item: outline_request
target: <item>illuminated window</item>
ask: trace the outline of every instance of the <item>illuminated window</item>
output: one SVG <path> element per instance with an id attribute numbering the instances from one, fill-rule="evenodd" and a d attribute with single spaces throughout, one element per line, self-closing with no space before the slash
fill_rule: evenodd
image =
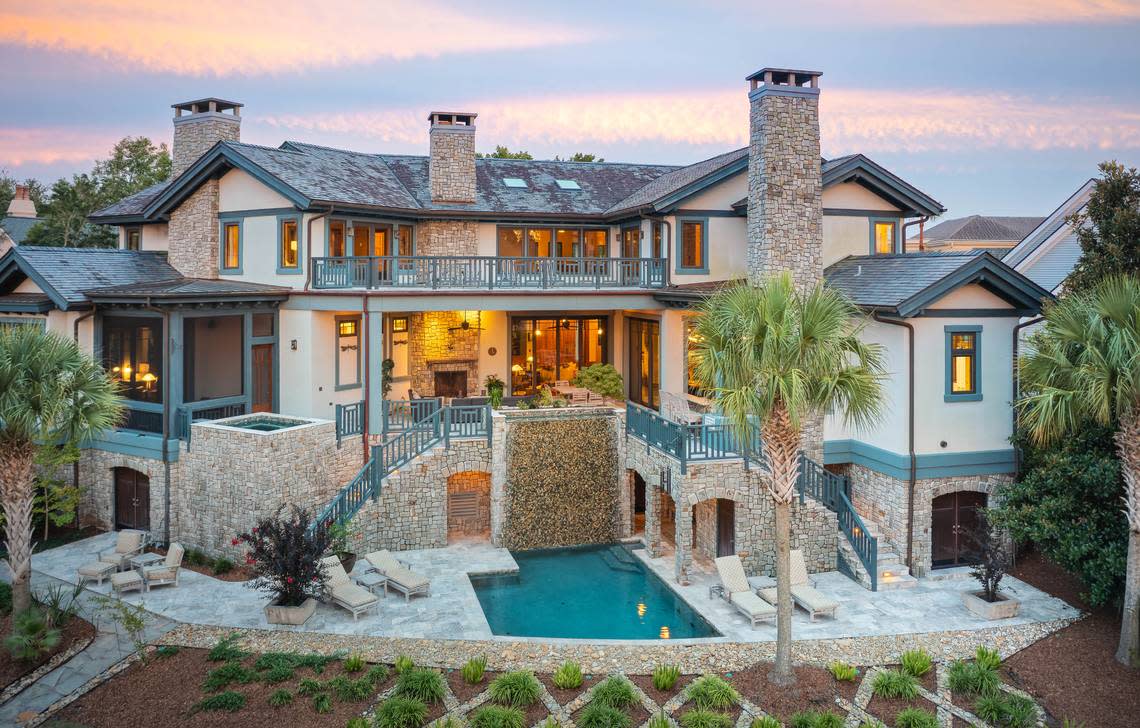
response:
<path id="1" fill-rule="evenodd" d="M 663 236 L 663 225 L 659 222 L 652 222 L 652 258 L 659 259 L 664 257 L 662 248 Z"/>
<path id="2" fill-rule="evenodd" d="M 413 227 L 410 225 L 400 225 L 397 227 L 398 249 L 397 255 L 402 256 L 410 256 L 414 255 L 414 248 Z"/>
<path id="3" fill-rule="evenodd" d="M 237 271 L 241 268 L 240 241 L 241 225 L 237 222 L 229 222 L 224 224 L 223 231 L 223 255 L 222 266 L 223 270 Z"/>
<path id="4" fill-rule="evenodd" d="M 679 222 L 679 246 L 677 266 L 679 270 L 691 272 L 707 272 L 708 267 L 706 257 L 707 229 L 705 221 L 691 220 L 684 220 Z"/>
<path id="5" fill-rule="evenodd" d="M 608 230 L 583 230 L 584 242 L 583 257 L 608 257 Z"/>
<path id="6" fill-rule="evenodd" d="M 971 326 L 954 326 L 946 328 L 947 350 L 946 401 L 976 401 L 981 399 L 981 393 L 979 377 L 979 343 L 981 327 Z"/>
<path id="7" fill-rule="evenodd" d="M 896 222 L 889 222 L 875 221 L 873 231 L 874 239 L 874 254 L 891 254 L 896 252 L 895 244 L 896 234 Z"/>
<path id="8" fill-rule="evenodd" d="M 299 239 L 298 234 L 299 230 L 298 221 L 294 219 L 284 219 L 280 221 L 279 240 L 280 244 L 279 259 L 279 268 L 286 269 L 299 269 Z"/>
<path id="9" fill-rule="evenodd" d="M 135 251 L 141 250 L 141 228 L 136 227 L 132 228 L 127 228 L 124 233 L 125 245 L 125 249 Z"/>
<path id="10" fill-rule="evenodd" d="M 339 336 L 355 336 L 357 333 L 357 320 L 344 320 L 339 322 L 338 329 Z"/>
<path id="11" fill-rule="evenodd" d="M 335 377 L 335 386 L 337 390 L 360 387 L 361 343 L 359 333 L 360 318 L 338 318 L 336 320 L 336 328 L 337 332 L 335 360 L 336 364 Z"/>
<path id="12" fill-rule="evenodd" d="M 345 257 L 345 222 L 341 220 L 334 220 L 329 222 L 329 226 L 328 255 L 332 257 Z"/>
<path id="13" fill-rule="evenodd" d="M 700 360 L 700 355 L 698 347 L 701 341 L 701 336 L 695 332 L 696 323 L 695 319 L 685 319 L 686 343 L 687 390 L 690 395 L 703 396 L 703 388 L 697 376 L 697 370 Z"/>

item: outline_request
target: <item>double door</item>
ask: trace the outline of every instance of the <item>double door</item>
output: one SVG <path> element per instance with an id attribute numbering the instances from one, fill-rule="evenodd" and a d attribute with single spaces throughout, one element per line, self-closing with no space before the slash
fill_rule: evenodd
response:
<path id="1" fill-rule="evenodd" d="M 149 478 L 144 474 L 129 468 L 114 468 L 115 503 L 114 501 L 115 529 L 128 528 L 142 530 L 150 530 L 150 503 Z"/>
<path id="2" fill-rule="evenodd" d="M 932 567 L 937 568 L 976 563 L 978 559 L 977 546 L 974 535 L 979 523 L 979 510 L 986 507 L 987 497 L 984 493 L 970 492 L 955 492 L 935 498 L 932 503 Z"/>

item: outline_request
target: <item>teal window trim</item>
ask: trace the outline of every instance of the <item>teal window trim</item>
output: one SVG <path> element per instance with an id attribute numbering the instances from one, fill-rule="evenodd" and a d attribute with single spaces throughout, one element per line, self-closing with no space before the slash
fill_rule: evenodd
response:
<path id="1" fill-rule="evenodd" d="M 361 352 L 364 345 L 364 338 L 362 330 L 362 317 L 358 315 L 342 315 L 334 317 L 334 366 L 335 372 L 334 391 L 344 391 L 354 389 L 362 388 L 361 373 Z M 341 384 L 340 353 L 340 324 L 346 321 L 352 321 L 356 323 L 356 332 L 357 344 L 355 382 Z"/>
<path id="2" fill-rule="evenodd" d="M 974 402 L 983 400 L 981 382 L 981 359 L 980 344 L 983 327 L 979 325 L 949 325 L 944 327 L 945 337 L 945 381 L 944 402 Z M 955 333 L 970 333 L 974 335 L 973 358 L 972 372 L 974 386 L 973 391 L 966 393 L 953 393 L 951 389 L 952 383 L 952 363 L 953 357 L 952 338 Z"/>
<path id="3" fill-rule="evenodd" d="M 244 234 L 244 217 L 222 217 L 219 221 L 219 271 L 224 274 L 239 275 L 243 274 Z M 236 267 L 226 267 L 226 228 L 231 225 L 236 225 L 238 230 L 238 263 Z"/>
<path id="4" fill-rule="evenodd" d="M 876 224 L 881 223 L 888 223 L 894 225 L 893 238 L 893 254 L 897 254 L 901 252 L 901 218 L 885 216 L 868 217 L 869 229 L 869 255 L 876 255 Z"/>
<path id="5" fill-rule="evenodd" d="M 277 266 L 276 273 L 280 275 L 300 275 L 302 271 L 303 252 L 305 245 L 302 229 L 302 215 L 292 213 L 290 214 L 280 214 L 276 216 L 276 246 Z M 284 223 L 291 220 L 296 222 L 298 246 L 296 266 L 285 266 L 283 258 L 283 231 Z"/>
<path id="6" fill-rule="evenodd" d="M 710 255 L 709 246 L 709 218 L 705 216 L 678 216 L 675 220 L 675 274 L 706 274 L 710 273 L 709 264 Z M 699 223 L 701 227 L 701 266 L 695 267 L 687 267 L 682 264 L 683 254 L 684 227 L 686 223 Z"/>
<path id="7" fill-rule="evenodd" d="M 503 255 L 500 244 L 500 231 L 504 229 L 522 229 L 524 250 L 527 243 L 529 231 L 533 229 L 551 230 L 551 249 L 553 254 L 557 249 L 557 231 L 562 230 L 577 230 L 579 234 L 577 249 L 577 254 L 569 257 L 582 259 L 605 258 L 611 257 L 611 231 L 609 227 L 597 225 L 584 225 L 580 223 L 562 224 L 555 223 L 547 224 L 512 224 L 502 223 L 496 225 L 495 238 L 497 257 L 516 257 Z M 585 235 L 587 231 L 605 232 L 605 238 L 604 254 L 600 256 L 585 256 Z M 550 257 L 564 257 L 554 255 Z"/>

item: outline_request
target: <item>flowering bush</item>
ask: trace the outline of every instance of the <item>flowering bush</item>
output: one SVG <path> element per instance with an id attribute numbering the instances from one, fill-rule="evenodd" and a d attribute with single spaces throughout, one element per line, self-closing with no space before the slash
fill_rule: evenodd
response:
<path id="1" fill-rule="evenodd" d="M 312 535 L 308 533 L 311 517 L 307 510 L 294 506 L 287 516 L 282 505 L 272 517 L 261 519 L 250 532 L 239 534 L 232 542 L 235 546 L 244 542 L 250 547 L 246 560 L 255 576 L 246 586 L 270 593 L 274 597 L 273 604 L 281 606 L 300 606 L 307 598 L 319 596 L 328 578 L 319 560 L 329 546 L 330 538 L 327 528 L 317 528 Z"/>

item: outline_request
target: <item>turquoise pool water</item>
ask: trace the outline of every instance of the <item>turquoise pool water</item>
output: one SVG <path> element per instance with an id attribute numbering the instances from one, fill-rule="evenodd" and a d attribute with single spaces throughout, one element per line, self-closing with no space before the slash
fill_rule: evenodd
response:
<path id="1" fill-rule="evenodd" d="M 621 544 L 557 549 L 511 552 L 520 569 L 517 575 L 472 576 L 471 581 L 492 631 L 495 635 L 574 638 L 629 639 L 670 639 L 719 636 L 713 627 L 676 595 Z"/>
<path id="2" fill-rule="evenodd" d="M 251 418 L 230 424 L 229 426 L 250 430 L 265 432 L 270 432 L 306 424 L 308 423 L 304 420 L 277 418 Z"/>

